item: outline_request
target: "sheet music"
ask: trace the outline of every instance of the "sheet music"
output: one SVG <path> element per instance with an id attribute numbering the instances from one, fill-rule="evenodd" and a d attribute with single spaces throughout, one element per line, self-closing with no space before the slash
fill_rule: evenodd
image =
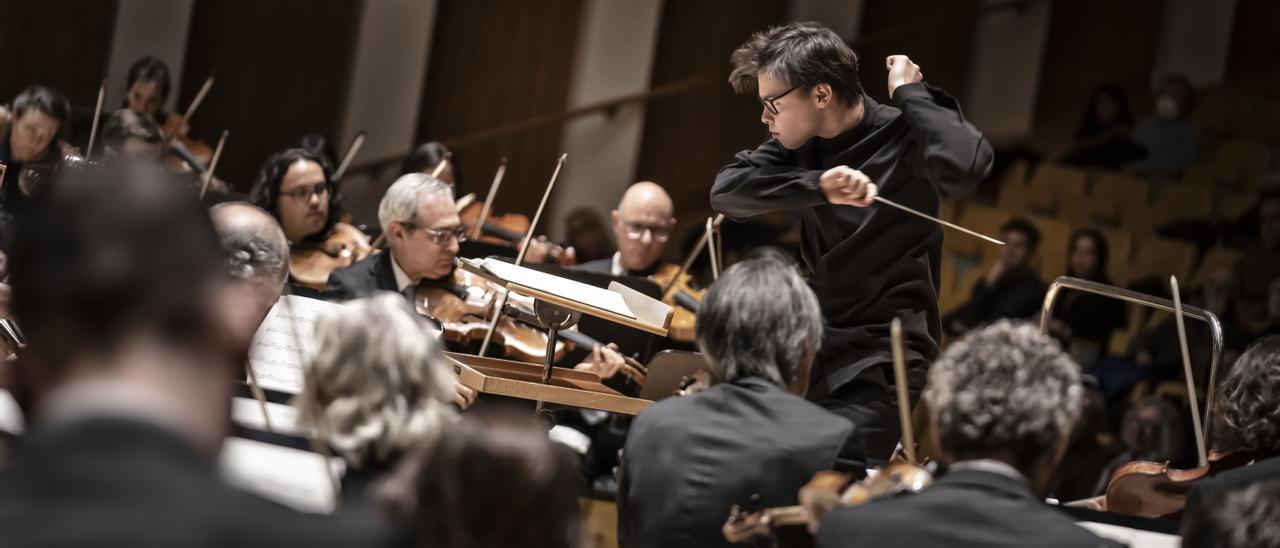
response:
<path id="1" fill-rule="evenodd" d="M 326 468 L 326 459 L 317 453 L 279 446 L 253 440 L 231 437 L 224 441 L 219 460 L 219 464 L 223 477 L 234 486 L 292 507 L 300 511 L 316 513 L 330 513 L 335 509 L 336 503 L 332 481 Z M 344 469 L 341 459 L 334 457 L 328 463 L 340 476 Z"/>
<path id="2" fill-rule="evenodd" d="M 470 262 L 504 280 L 571 300 L 632 319 L 637 318 L 620 294 L 612 291 L 518 266 L 495 259 L 486 259 L 479 262 L 474 261 Z"/>
<path id="3" fill-rule="evenodd" d="M 270 419 L 271 428 L 267 429 L 267 423 L 263 415 L 263 405 L 256 400 L 247 398 L 235 397 L 232 401 L 231 417 L 237 423 L 261 431 L 270 431 L 287 434 L 301 434 L 297 426 L 297 409 L 290 405 L 281 404 L 268 401 L 265 405 L 267 413 Z"/>
<path id="4" fill-rule="evenodd" d="M 1077 524 L 1099 536 L 1124 543 L 1133 548 L 1177 548 L 1181 543 L 1181 536 L 1129 528 L 1116 525 L 1093 522 L 1077 522 Z"/>
<path id="5" fill-rule="evenodd" d="M 301 390 L 303 362 L 313 353 L 315 344 L 314 329 L 315 321 L 323 313 L 341 309 L 342 305 L 298 296 L 286 295 L 281 298 L 272 309 L 255 335 L 249 354 L 249 363 L 255 372 L 259 385 L 263 388 L 294 394 Z"/>

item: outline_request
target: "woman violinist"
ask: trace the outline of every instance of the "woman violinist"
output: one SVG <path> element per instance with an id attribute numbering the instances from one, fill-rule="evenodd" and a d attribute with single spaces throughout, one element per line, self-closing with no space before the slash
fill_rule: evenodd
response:
<path id="1" fill-rule="evenodd" d="M 151 118 L 161 129 L 166 138 L 171 137 L 170 148 L 178 155 L 171 167 L 180 170 L 192 170 L 201 171 L 201 167 L 191 165 L 193 161 L 200 166 L 207 166 L 211 161 L 213 150 L 205 143 L 189 138 L 187 122 L 181 116 L 163 109 L 171 90 L 171 77 L 169 68 L 165 62 L 154 56 L 148 55 L 135 62 L 130 68 L 127 75 L 127 88 L 124 106 L 137 114 Z"/>
<path id="2" fill-rule="evenodd" d="M 0 202 L 8 212 L 17 214 L 41 182 L 51 178 L 60 168 L 68 156 L 78 157 L 79 151 L 55 137 L 69 118 L 70 108 L 66 98 L 56 90 L 36 84 L 24 90 L 14 99 L 10 110 L 0 108 L 0 164 L 4 164 L 3 185 L 0 189 Z"/>
<path id="3" fill-rule="evenodd" d="M 352 265 L 374 251 L 367 237 L 353 226 L 339 221 L 341 210 L 341 196 L 334 181 L 329 163 L 320 155 L 295 147 L 273 155 L 263 165 L 251 194 L 251 201 L 273 215 L 280 223 L 291 245 L 291 285 L 323 291 L 331 271 Z"/>

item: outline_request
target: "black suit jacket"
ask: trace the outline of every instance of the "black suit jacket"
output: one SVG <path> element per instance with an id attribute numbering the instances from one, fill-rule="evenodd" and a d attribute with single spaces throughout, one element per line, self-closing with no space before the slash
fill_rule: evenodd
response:
<path id="1" fill-rule="evenodd" d="M 619 542 L 624 547 L 697 547 L 730 546 L 720 532 L 733 504 L 748 505 L 753 494 L 758 494 L 760 507 L 796 505 L 798 490 L 818 471 L 836 468 L 862 475 L 865 461 L 854 424 L 761 379 L 746 379 L 731 383 L 721 383 L 695 395 L 663 399 L 640 414 L 634 421 L 623 454 L 619 492 Z"/>
<path id="2" fill-rule="evenodd" d="M 198 451 L 179 435 L 158 426 L 130 419 L 93 418 L 33 433 L 9 467 L 0 473 L 0 546 L 11 548 L 67 546 L 142 547 L 390 546 L 390 530 L 369 515 L 342 514 L 331 516 L 304 514 L 227 486 L 219 478 L 215 461 Z"/>
<path id="3" fill-rule="evenodd" d="M 578 265 L 573 269 L 577 270 L 603 274 L 612 275 L 613 256 L 611 255 L 610 257 L 588 262 Z"/>
<path id="4" fill-rule="evenodd" d="M 946 546 L 952 547 L 1027 546 L 1082 547 L 1117 546 L 1114 542 L 1103 539 L 1075 524 L 1068 516 L 1037 499 L 1026 486 L 1013 478 L 985 471 L 967 470 L 949 473 L 921 493 L 832 511 L 820 524 L 815 543 L 819 548 L 882 546 L 900 548 Z"/>
<path id="5" fill-rule="evenodd" d="M 369 256 L 362 260 L 342 269 L 334 271 L 330 274 L 325 292 L 331 298 L 344 300 L 367 297 L 378 291 L 386 291 L 397 292 L 397 283 L 395 277 L 391 253 L 385 250 L 383 252 Z"/>
<path id="6" fill-rule="evenodd" d="M 1190 516 L 1195 514 L 1204 503 L 1214 504 L 1216 498 L 1228 492 L 1244 488 L 1264 481 L 1280 479 L 1280 457 L 1274 457 L 1258 461 L 1252 465 L 1223 472 L 1211 478 L 1207 478 L 1196 483 L 1189 493 L 1187 502 L 1185 507 L 1184 516 Z"/>

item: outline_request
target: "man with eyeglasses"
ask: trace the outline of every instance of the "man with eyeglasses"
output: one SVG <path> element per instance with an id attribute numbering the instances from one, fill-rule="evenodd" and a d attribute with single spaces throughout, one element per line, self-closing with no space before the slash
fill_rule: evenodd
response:
<path id="1" fill-rule="evenodd" d="M 882 105 L 864 93 L 858 74 L 858 57 L 836 33 L 816 23 L 795 23 L 758 33 L 732 53 L 730 82 L 737 92 L 757 92 L 762 105 L 761 119 L 772 137 L 753 151 L 742 151 L 717 176 L 710 195 L 711 207 L 731 218 L 741 219 L 776 211 L 800 211 L 802 256 L 813 274 L 809 282 L 821 301 L 826 328 L 808 396 L 858 425 L 871 461 L 888 458 L 900 436 L 891 371 L 889 325 L 894 317 L 903 319 L 911 398 L 914 403 L 923 386 L 927 364 L 937 357 L 942 333 L 937 301 L 942 234 L 937 224 L 874 203 L 878 195 L 936 216 L 941 196 L 953 196 L 976 185 L 990 174 L 993 155 L 990 144 L 962 117 L 956 100 L 924 82 L 920 67 L 901 54 L 887 57 L 888 93 L 895 106 Z"/>
<path id="2" fill-rule="evenodd" d="M 667 192 L 658 184 L 650 181 L 642 181 L 631 185 L 624 194 L 617 207 L 611 214 L 611 222 L 618 250 L 612 257 L 582 264 L 578 268 L 582 270 L 620 276 L 629 275 L 642 277 L 651 275 L 658 267 L 675 222 L 673 202 Z"/>

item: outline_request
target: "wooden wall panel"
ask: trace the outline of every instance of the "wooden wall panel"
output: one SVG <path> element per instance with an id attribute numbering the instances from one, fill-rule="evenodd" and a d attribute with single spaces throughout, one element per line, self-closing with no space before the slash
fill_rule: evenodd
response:
<path id="1" fill-rule="evenodd" d="M 1280 94 L 1280 71 L 1276 64 L 1276 40 L 1280 33 L 1280 3 L 1273 0 L 1237 0 L 1226 78 L 1228 84 L 1241 85 L 1274 95 Z"/>
<path id="2" fill-rule="evenodd" d="M 978 10 L 978 0 L 952 0 L 944 3 L 931 0 L 865 0 L 861 28 L 854 47 L 860 59 L 860 74 L 865 91 L 878 102 L 888 103 L 886 58 L 890 55 L 899 54 L 907 55 L 919 65 L 930 83 L 940 87 L 963 102 L 963 95 L 967 87 L 967 77 L 973 30 Z"/>
<path id="3" fill-rule="evenodd" d="M 216 75 L 215 84 L 191 122 L 192 134 L 214 146 L 223 129 L 231 130 L 229 140 L 216 172 L 241 190 L 248 190 L 267 155 L 294 144 L 303 133 L 317 132 L 330 136 L 336 135 L 340 127 L 361 5 L 361 0 L 271 0 L 197 0 L 193 9 L 178 104 L 184 110 L 209 75 Z M 340 151 L 346 143 L 334 143 Z"/>
<path id="4" fill-rule="evenodd" d="M 583 4 L 581 0 L 530 1 L 524 0 L 440 0 L 419 116 L 417 141 L 439 140 L 448 144 L 450 139 L 566 109 Z M 561 124 L 548 124 L 529 131 L 461 146 L 452 146 L 463 192 L 477 192 L 482 199 L 501 157 L 510 161 L 503 185 L 496 199 L 495 210 L 533 215 L 560 151 Z M 566 169 L 572 169 L 572 157 Z"/>

